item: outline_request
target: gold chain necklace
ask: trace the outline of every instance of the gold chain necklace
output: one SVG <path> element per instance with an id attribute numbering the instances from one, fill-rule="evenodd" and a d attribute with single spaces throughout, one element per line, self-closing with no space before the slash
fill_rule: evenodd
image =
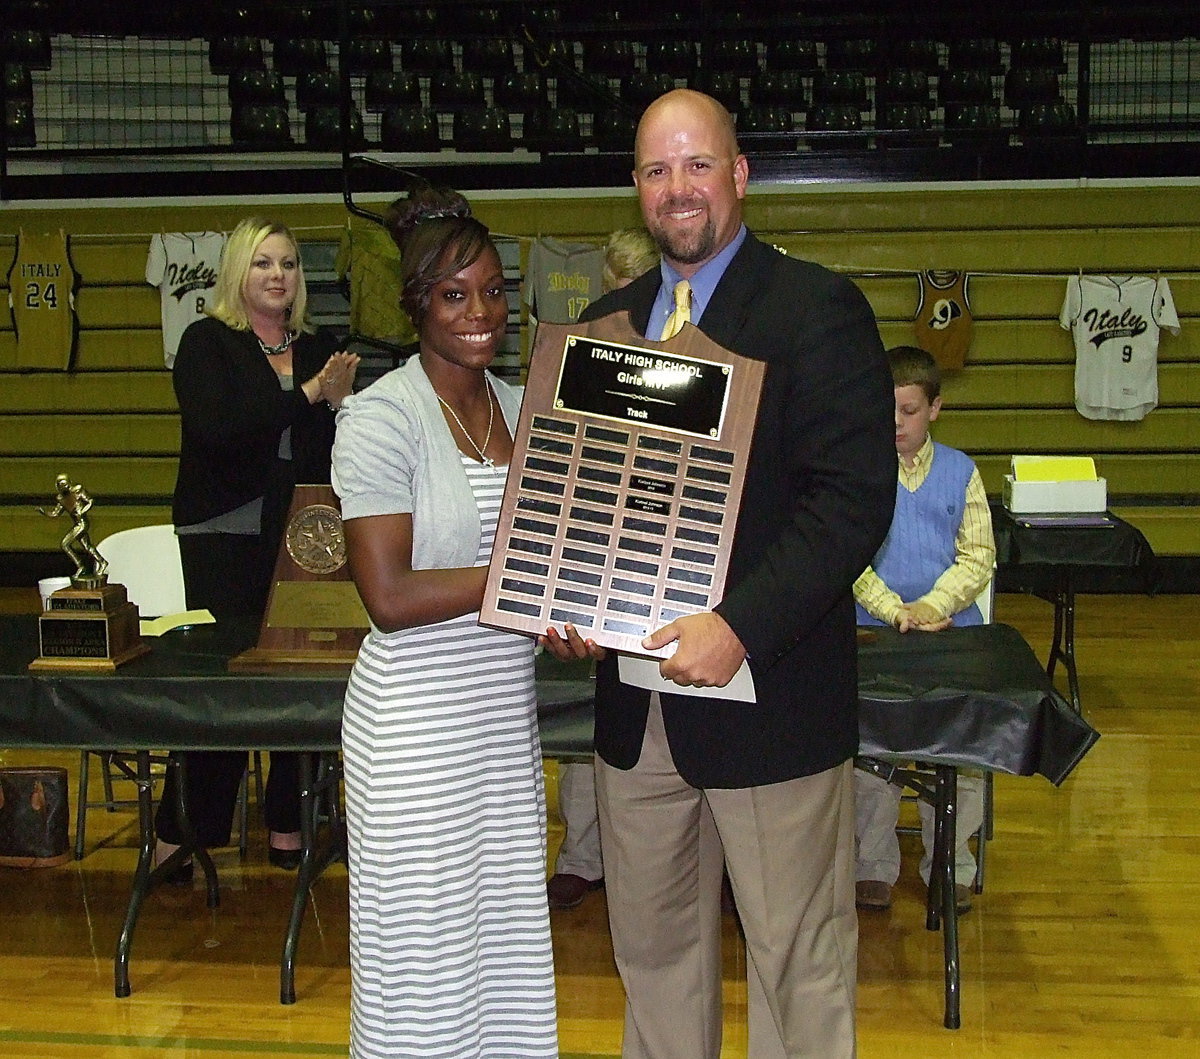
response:
<path id="1" fill-rule="evenodd" d="M 493 397 L 490 386 L 485 380 L 485 388 L 487 392 L 489 401 L 489 419 L 486 435 L 482 447 L 476 443 L 459 418 L 452 406 L 435 391 L 435 395 L 440 403 L 450 414 L 461 431 L 478 455 L 481 463 L 485 467 L 495 469 L 494 459 L 484 454 L 488 446 L 492 435 L 494 418 L 494 408 Z"/>

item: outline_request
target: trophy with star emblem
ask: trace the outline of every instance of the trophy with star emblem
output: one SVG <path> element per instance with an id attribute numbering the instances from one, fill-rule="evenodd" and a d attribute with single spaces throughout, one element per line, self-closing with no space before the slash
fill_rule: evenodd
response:
<path id="1" fill-rule="evenodd" d="M 329 485 L 297 485 L 293 493 L 257 645 L 230 660 L 229 669 L 240 671 L 270 671 L 302 665 L 348 666 L 354 663 L 361 642 L 369 627 L 369 619 L 350 577 L 338 499 Z"/>

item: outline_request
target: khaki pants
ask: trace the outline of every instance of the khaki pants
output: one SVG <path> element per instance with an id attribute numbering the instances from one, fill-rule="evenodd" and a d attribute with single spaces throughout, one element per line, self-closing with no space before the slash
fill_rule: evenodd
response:
<path id="1" fill-rule="evenodd" d="M 740 915 L 748 949 L 749 1059 L 841 1059 L 855 1055 L 854 1018 L 858 927 L 854 903 L 852 763 L 848 762 L 823 773 L 781 783 L 737 790 L 697 789 L 684 782 L 675 769 L 667 746 L 658 697 L 654 694 L 640 761 L 626 772 L 597 761 L 597 791 L 610 919 L 615 955 L 627 995 L 623 1051 L 624 1059 L 717 1059 L 720 1049 L 720 892 L 722 847 Z"/>

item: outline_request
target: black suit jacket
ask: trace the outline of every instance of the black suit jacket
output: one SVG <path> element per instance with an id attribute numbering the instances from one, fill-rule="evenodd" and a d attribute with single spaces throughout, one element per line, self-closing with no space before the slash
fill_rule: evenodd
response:
<path id="1" fill-rule="evenodd" d="M 310 405 L 300 386 L 319 371 L 338 347 L 334 338 L 324 334 L 300 333 L 293 347 L 293 391 L 282 391 L 278 378 L 252 331 L 236 331 L 212 317 L 191 324 L 182 335 L 173 369 L 173 383 L 181 414 L 181 452 L 173 505 L 173 522 L 178 526 L 192 525 L 225 513 L 259 497 L 265 497 L 264 535 L 271 550 L 279 543 L 279 523 L 291 499 L 291 483 L 329 483 L 334 414 L 322 400 Z M 281 467 L 278 452 L 282 433 L 291 428 L 291 466 Z"/>
<path id="2" fill-rule="evenodd" d="M 721 346 L 767 364 L 724 599 L 716 608 L 747 648 L 758 699 L 754 704 L 719 699 L 663 695 L 664 722 L 676 767 L 685 780 L 697 787 L 735 788 L 773 783 L 823 771 L 854 755 L 858 747 L 856 637 L 851 588 L 888 533 L 895 499 L 894 389 L 872 312 L 860 291 L 848 280 L 814 264 L 791 259 L 748 235 L 724 274 L 697 326 Z M 597 667 L 596 749 L 614 767 L 630 769 L 639 759 L 650 693 L 620 683 L 614 655 Z M 626 309 L 635 328 L 643 334 L 662 278 L 657 268 L 588 307 L 584 320 Z"/>

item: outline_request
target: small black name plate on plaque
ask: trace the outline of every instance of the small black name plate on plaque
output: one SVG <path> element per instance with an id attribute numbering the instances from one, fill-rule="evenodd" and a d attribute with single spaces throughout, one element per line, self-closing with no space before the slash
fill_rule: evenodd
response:
<path id="1" fill-rule="evenodd" d="M 481 613 L 483 624 L 536 634 L 569 623 L 602 646 L 646 655 L 640 641 L 650 632 L 682 615 L 710 610 L 721 599 L 765 366 L 721 348 L 691 325 L 666 343 L 647 342 L 621 312 L 584 325 L 539 325 Z"/>

